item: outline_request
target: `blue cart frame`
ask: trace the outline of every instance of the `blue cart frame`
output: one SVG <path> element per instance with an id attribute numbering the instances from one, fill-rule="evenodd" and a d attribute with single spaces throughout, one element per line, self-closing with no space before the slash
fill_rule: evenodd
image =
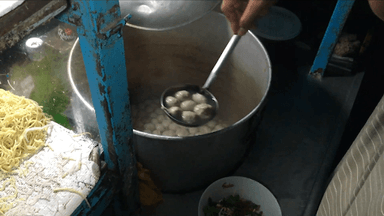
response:
<path id="1" fill-rule="evenodd" d="M 107 170 L 102 176 L 97 184 L 88 196 L 91 209 L 83 202 L 72 215 L 101 215 L 107 206 L 113 201 L 117 215 L 131 215 L 139 209 L 138 181 L 134 146 L 133 145 L 133 130 L 131 122 L 131 117 L 123 37 L 123 28 L 130 17 L 122 17 L 118 0 L 70 0 L 68 9 L 56 17 L 62 21 L 76 26 L 92 97 L 97 119 L 105 160 L 107 164 Z"/>

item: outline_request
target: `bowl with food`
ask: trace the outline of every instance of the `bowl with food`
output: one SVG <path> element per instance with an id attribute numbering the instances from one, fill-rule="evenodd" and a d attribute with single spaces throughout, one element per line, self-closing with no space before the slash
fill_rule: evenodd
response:
<path id="1" fill-rule="evenodd" d="M 279 204 L 273 194 L 263 185 L 256 181 L 248 178 L 236 176 L 230 176 L 218 180 L 213 183 L 205 190 L 200 199 L 198 209 L 198 216 L 281 216 L 282 214 Z"/>

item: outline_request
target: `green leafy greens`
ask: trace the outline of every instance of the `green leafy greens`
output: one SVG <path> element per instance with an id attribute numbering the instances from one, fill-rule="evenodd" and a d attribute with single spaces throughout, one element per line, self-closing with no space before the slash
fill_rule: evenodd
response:
<path id="1" fill-rule="evenodd" d="M 37 102 L 41 106 L 43 106 L 43 111 L 52 117 L 55 122 L 69 129 L 71 129 L 68 118 L 63 114 L 70 102 L 69 95 L 70 87 L 65 76 L 66 72 L 66 64 L 68 55 L 62 54 L 50 47 L 46 47 L 44 57 L 41 61 L 27 61 L 20 65 L 17 65 L 12 68 L 11 79 L 15 81 L 20 82 L 28 76 L 30 75 L 33 80 L 34 87 L 29 98 Z"/>
<path id="2" fill-rule="evenodd" d="M 220 211 L 225 210 L 226 210 L 226 214 L 222 214 L 224 215 L 239 216 L 262 216 L 262 212 L 259 212 L 260 208 L 260 206 L 253 203 L 252 202 L 241 199 L 239 195 L 232 195 L 228 197 L 223 199 L 219 202 L 218 203 L 214 202 L 213 202 L 211 198 L 208 199 L 208 205 L 204 207 L 203 211 L 204 211 L 205 216 L 219 216 Z"/>

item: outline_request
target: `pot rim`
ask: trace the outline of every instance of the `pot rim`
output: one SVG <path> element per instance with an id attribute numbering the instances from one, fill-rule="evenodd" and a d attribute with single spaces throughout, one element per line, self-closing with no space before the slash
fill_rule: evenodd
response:
<path id="1" fill-rule="evenodd" d="M 134 129 L 133 128 L 133 133 L 144 137 L 149 138 L 164 140 L 185 140 L 202 139 L 206 137 L 226 132 L 248 120 L 254 115 L 265 101 L 270 88 L 272 76 L 272 68 L 269 56 L 264 46 L 254 33 L 253 34 L 249 29 L 248 32 L 261 46 L 262 50 L 266 56 L 267 69 L 269 74 L 268 84 L 265 92 L 262 98 L 256 107 L 253 108 L 248 114 L 238 121 L 231 125 L 223 129 L 205 134 L 186 137 L 175 137 L 159 135 L 151 134 L 147 133 Z M 72 57 L 74 50 L 76 46 L 79 42 L 79 38 L 77 38 L 70 52 L 67 64 L 67 71 L 69 78 L 70 83 L 75 93 L 88 109 L 95 112 L 94 108 L 85 100 L 78 90 L 73 80 L 72 76 L 71 67 Z M 225 17 L 223 14 L 215 12 L 221 16 Z"/>

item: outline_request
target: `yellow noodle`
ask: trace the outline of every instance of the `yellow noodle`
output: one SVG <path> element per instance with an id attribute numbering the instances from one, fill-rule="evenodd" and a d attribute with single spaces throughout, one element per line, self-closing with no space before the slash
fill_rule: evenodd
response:
<path id="1" fill-rule="evenodd" d="M 66 157 L 62 157 L 63 159 L 73 161 L 77 161 L 75 159 Z"/>
<path id="2" fill-rule="evenodd" d="M 92 136 L 90 132 L 83 132 L 85 133 L 78 134 L 73 136 L 73 137 L 77 137 L 88 134 L 92 139 Z"/>
<path id="3" fill-rule="evenodd" d="M 32 154 L 36 153 L 39 149 L 45 145 L 46 127 L 50 120 L 43 112 L 36 102 L 32 100 L 12 94 L 11 92 L 0 89 L 0 126 L 1 130 L 0 135 L 0 168 L 3 172 L 7 173 L 18 167 L 21 161 Z"/>
<path id="4" fill-rule="evenodd" d="M 87 199 L 85 195 L 78 191 L 74 189 L 68 188 L 56 188 L 58 189 L 53 189 L 53 192 L 56 193 L 61 191 L 65 191 L 75 193 L 79 195 L 84 199 L 90 209 L 91 207 L 91 206 Z"/>
<path id="5" fill-rule="evenodd" d="M 48 144 L 45 145 L 52 151 L 54 151 L 52 147 Z"/>
<path id="6" fill-rule="evenodd" d="M 0 198 L 0 213 L 4 214 L 6 212 L 13 207 L 14 203 L 10 201 L 13 200 L 17 197 L 18 191 L 16 187 L 16 182 L 14 178 L 12 176 L 9 180 L 12 188 L 13 186 L 14 191 L 13 195 L 8 196 Z"/>
<path id="7" fill-rule="evenodd" d="M 46 126 L 51 120 L 47 115 L 43 113 L 42 108 L 35 101 L 12 94 L 11 92 L 0 89 L 0 178 L 2 179 L 9 174 L 13 174 L 23 160 L 35 153 L 43 147 L 45 146 L 45 142 L 47 129 Z M 14 194 L 12 195 L 0 198 L 0 214 L 3 214 L 10 209 L 14 205 L 10 201 L 14 200 L 17 195 L 17 190 L 14 178 L 10 178 L 11 185 L 15 190 Z M 26 169 L 22 172 L 24 175 L 28 168 L 26 165 Z"/>
<path id="8" fill-rule="evenodd" d="M 66 174 L 62 175 L 62 178 L 65 178 L 68 174 L 69 173 L 64 173 Z"/>

